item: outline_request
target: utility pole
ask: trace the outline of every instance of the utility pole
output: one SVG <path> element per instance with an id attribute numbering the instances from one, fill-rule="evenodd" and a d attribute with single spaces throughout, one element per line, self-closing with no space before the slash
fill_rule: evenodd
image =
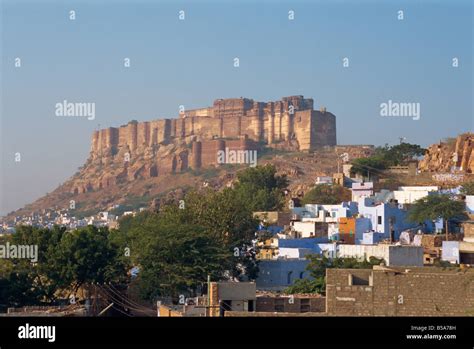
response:
<path id="1" fill-rule="evenodd" d="M 207 313 L 209 314 L 206 314 L 210 317 L 211 314 L 210 313 L 211 309 L 210 304 L 210 289 L 211 279 L 210 274 L 208 274 L 207 279 Z"/>

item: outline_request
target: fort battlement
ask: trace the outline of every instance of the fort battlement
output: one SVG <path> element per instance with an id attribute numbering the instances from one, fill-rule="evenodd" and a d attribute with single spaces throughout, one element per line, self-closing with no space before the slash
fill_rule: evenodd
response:
<path id="1" fill-rule="evenodd" d="M 216 99 L 211 107 L 185 111 L 176 118 L 172 119 L 163 119 L 145 122 L 132 122 L 118 128 L 111 128 L 95 131 L 92 138 L 92 155 L 97 156 L 110 153 L 115 154 L 121 146 L 127 146 L 133 152 L 138 148 L 170 143 L 177 139 L 185 139 L 194 136 L 200 140 L 223 138 L 237 138 L 245 136 L 256 142 L 262 142 L 269 146 L 278 142 L 293 141 L 297 142 L 298 149 L 302 151 L 314 149 L 319 146 L 336 145 L 336 133 L 335 116 L 324 109 L 316 112 L 313 108 L 313 99 L 306 99 L 302 96 L 283 97 L 281 101 L 263 103 L 246 98 Z"/>
<path id="2" fill-rule="evenodd" d="M 93 175 L 84 168 L 84 174 L 74 185 L 73 192 L 78 193 L 109 186 L 121 181 L 185 171 L 189 168 L 197 169 L 217 165 L 217 152 L 224 149 L 255 150 L 263 146 L 289 150 L 310 151 L 319 147 L 336 145 L 336 117 L 323 107 L 318 111 L 314 110 L 314 101 L 300 96 L 290 96 L 274 102 L 259 102 L 246 98 L 216 99 L 211 107 L 186 110 L 175 118 L 154 120 L 143 122 L 132 121 L 125 125 L 94 131 L 92 138 L 89 165 L 98 167 L 111 164 L 116 169 Z"/>

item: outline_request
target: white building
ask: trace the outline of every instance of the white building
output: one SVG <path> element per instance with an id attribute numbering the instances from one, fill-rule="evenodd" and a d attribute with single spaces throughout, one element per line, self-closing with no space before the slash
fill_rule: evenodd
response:
<path id="1" fill-rule="evenodd" d="M 307 204 L 303 207 L 294 208 L 293 213 L 297 215 L 303 221 L 310 221 L 328 223 L 333 223 L 337 222 L 339 218 L 344 217 L 350 217 L 354 215 L 358 212 L 357 203 L 355 202 L 343 202 L 343 203 L 335 205 L 311 204 Z"/>
<path id="2" fill-rule="evenodd" d="M 295 221 L 291 223 L 291 225 L 299 238 L 307 238 L 314 237 L 316 236 L 317 226 L 317 222 L 313 221 Z"/>
<path id="3" fill-rule="evenodd" d="M 465 200 L 466 206 L 466 211 L 470 214 L 474 214 L 474 195 L 467 195 Z"/>
<path id="4" fill-rule="evenodd" d="M 339 245 L 338 257 L 343 258 L 363 258 L 369 261 L 371 257 L 379 258 L 384 260 L 387 266 L 423 266 L 423 247 L 419 246 L 409 246 L 382 244 L 377 245 Z"/>
<path id="5" fill-rule="evenodd" d="M 278 254 L 273 258 L 278 259 L 278 258 L 295 259 L 301 259 L 305 258 L 305 256 L 310 254 L 314 254 L 314 250 L 313 249 L 305 248 L 290 248 L 282 247 L 278 249 Z"/>
<path id="6" fill-rule="evenodd" d="M 316 179 L 315 183 L 316 185 L 323 184 L 332 184 L 333 182 L 333 178 L 329 176 L 317 176 Z"/>
<path id="7" fill-rule="evenodd" d="M 98 216 L 100 220 L 107 221 L 109 217 L 109 212 L 107 211 L 103 211 L 105 212 L 99 212 Z"/>
<path id="8" fill-rule="evenodd" d="M 403 186 L 398 188 L 398 190 L 394 191 L 394 199 L 398 201 L 398 203 L 403 204 L 412 204 L 417 200 L 425 197 L 431 194 L 438 193 L 439 187 L 435 186 Z"/>
<path id="9" fill-rule="evenodd" d="M 361 183 L 352 183 L 352 189 L 351 187 L 352 195 L 352 201 L 359 201 L 359 199 L 369 197 L 373 195 L 373 182 L 363 182 Z"/>
<path id="10" fill-rule="evenodd" d="M 328 226 L 328 240 L 331 241 L 336 240 L 338 236 L 339 232 L 339 224 L 337 223 L 329 223 Z"/>
<path id="11" fill-rule="evenodd" d="M 407 218 L 408 212 L 406 208 L 403 204 L 385 203 L 376 202 L 371 198 L 364 198 L 359 201 L 358 207 L 360 216 L 368 218 L 371 220 L 371 230 L 377 232 L 385 233 L 385 238 L 389 238 L 391 237 L 395 240 L 397 240 L 401 232 L 408 229 L 414 228 L 417 224 L 409 221 Z"/>

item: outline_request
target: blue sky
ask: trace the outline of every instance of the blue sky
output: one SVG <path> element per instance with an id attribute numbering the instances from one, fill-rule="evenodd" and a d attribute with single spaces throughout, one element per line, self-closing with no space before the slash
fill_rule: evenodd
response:
<path id="1" fill-rule="evenodd" d="M 188 109 L 211 105 L 215 98 L 246 97 L 261 101 L 279 100 L 282 96 L 301 94 L 315 99 L 315 107 L 325 106 L 337 116 L 338 144 L 395 144 L 402 135 L 410 142 L 426 146 L 446 137 L 473 130 L 473 6 L 470 0 L 436 1 L 113 1 L 42 1 L 2 0 L 1 77 L 2 102 L 1 115 L 1 215 L 34 200 L 68 179 L 88 157 L 91 132 L 98 127 L 119 126 L 133 119 L 146 120 L 176 116 L 180 104 Z M 380 103 L 390 100 L 421 103 L 421 119 L 380 117 Z M 64 100 L 75 102 L 96 102 L 96 119 L 55 116 L 55 104 Z M 76 21 L 69 21 L 69 10 L 76 10 Z M 131 58 L 131 68 L 123 68 L 123 59 Z M 288 10 L 295 10 L 295 20 L 288 21 Z M 397 20 L 397 10 L 404 10 L 404 21 Z M 459 68 L 452 68 L 452 57 L 459 58 Z M 240 58 L 240 68 L 233 68 L 234 57 Z M 14 162 L 15 152 L 21 152 L 21 163 Z M 177 14 L 184 9 L 186 20 L 180 21 Z M 14 66 L 16 56 L 21 58 L 21 69 Z M 349 68 L 343 68 L 343 57 L 349 58 Z"/>

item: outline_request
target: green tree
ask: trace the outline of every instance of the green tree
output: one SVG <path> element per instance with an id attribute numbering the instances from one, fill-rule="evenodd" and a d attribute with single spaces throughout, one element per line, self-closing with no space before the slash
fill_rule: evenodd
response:
<path id="1" fill-rule="evenodd" d="M 181 225 L 171 224 L 156 231 L 156 237 L 142 252 L 138 258 L 140 269 L 139 278 L 140 292 L 143 298 L 152 300 L 157 296 L 171 296 L 176 298 L 180 294 L 195 295 L 199 287 L 205 284 L 209 274 L 213 280 L 221 280 L 224 276 L 228 262 L 232 257 L 231 251 L 203 231 L 191 225 Z"/>
<path id="2" fill-rule="evenodd" d="M 314 293 L 325 294 L 326 284 L 326 269 L 331 268 L 365 269 L 371 268 L 375 265 L 379 265 L 383 260 L 371 257 L 369 261 L 365 260 L 360 260 L 356 258 L 329 258 L 322 255 L 313 254 L 305 257 L 310 261 L 306 269 L 310 272 L 311 278 L 296 280 L 294 284 L 288 287 L 284 292 L 289 294 L 302 293 Z"/>
<path id="3" fill-rule="evenodd" d="M 31 289 L 28 297 L 32 301 L 28 303 L 19 302 L 21 304 L 35 304 L 39 302 L 51 302 L 55 300 L 57 291 L 62 288 L 67 286 L 64 280 L 58 277 L 54 277 L 57 271 L 53 266 L 55 264 L 54 259 L 54 255 L 57 251 L 59 244 L 67 229 L 55 225 L 52 229 L 31 227 L 32 226 L 17 226 L 16 232 L 11 236 L 11 243 L 17 245 L 34 245 L 38 246 L 38 260 L 36 264 L 32 264 L 29 260 L 13 259 L 14 268 L 14 272 L 17 276 L 16 282 L 18 283 L 22 280 L 29 279 Z M 23 274 L 22 278 L 19 274 Z"/>
<path id="4" fill-rule="evenodd" d="M 7 307 L 17 307 L 23 305 L 31 305 L 38 304 L 42 301 L 43 297 L 42 291 L 35 287 L 32 287 L 35 281 L 35 275 L 31 271 L 30 266 L 24 261 L 17 261 L 2 259 L 0 259 L 0 309 L 5 311 Z"/>
<path id="5" fill-rule="evenodd" d="M 319 184 L 314 187 L 306 193 L 301 202 L 303 204 L 338 204 L 342 202 L 351 200 L 351 192 L 350 190 L 339 185 L 335 185 Z"/>
<path id="6" fill-rule="evenodd" d="M 455 218 L 465 218 L 465 204 L 461 201 L 453 199 L 450 195 L 437 194 L 435 195 L 429 195 L 416 201 L 412 206 L 408 215 L 408 219 L 413 222 L 422 223 L 428 220 L 433 221 L 443 218 L 445 225 L 446 240 L 448 240 L 449 230 L 448 220 Z"/>
<path id="7" fill-rule="evenodd" d="M 0 283 L 4 285 L 2 289 L 2 299 L 6 299 L 6 304 L 12 306 L 48 303 L 56 301 L 63 291 L 73 293 L 84 283 L 96 282 L 123 281 L 126 277 L 126 268 L 117 246 L 111 240 L 107 228 L 100 229 L 90 226 L 77 230 L 67 232 L 65 228 L 56 226 L 51 229 L 26 226 L 18 226 L 15 234 L 7 238 L 11 243 L 17 245 L 38 245 L 38 259 L 35 264 L 26 259 L 13 259 L 5 261 L 0 265 Z"/>
<path id="8" fill-rule="evenodd" d="M 385 157 L 377 156 L 373 156 L 371 157 L 363 158 L 359 158 L 352 161 L 351 173 L 355 174 L 359 174 L 364 176 L 368 176 L 372 173 L 379 174 L 389 166 L 390 166 Z"/>
<path id="9" fill-rule="evenodd" d="M 139 268 L 138 283 L 142 297 L 151 300 L 155 297 L 163 295 L 176 297 L 180 294 L 195 294 L 201 285 L 206 282 L 208 274 L 214 280 L 240 280 L 255 279 L 258 272 L 258 264 L 256 259 L 257 249 L 253 243 L 258 222 L 253 216 L 253 211 L 276 210 L 282 207 L 284 203 L 283 189 L 288 185 L 287 177 L 277 175 L 275 167 L 271 165 L 249 168 L 238 172 L 236 184 L 232 188 L 226 188 L 220 191 L 206 190 L 188 192 L 184 198 L 184 206 L 171 202 L 161 206 L 159 212 L 144 212 L 132 217 L 126 217 L 120 221 L 120 228 L 115 232 L 113 240 L 122 246 L 129 246 L 132 255 L 131 262 Z"/>
<path id="10" fill-rule="evenodd" d="M 121 282 L 126 281 L 126 267 L 121 257 L 125 253 L 119 247 L 111 242 L 109 230 L 106 228 L 97 228 L 93 226 L 86 227 L 65 233 L 62 238 L 53 255 L 51 266 L 54 273 L 52 276 L 54 280 L 62 280 L 62 287 L 71 287 L 74 294 L 83 284 L 88 283 Z"/>
<path id="11" fill-rule="evenodd" d="M 270 164 L 267 165 L 248 168 L 238 173 L 237 178 L 238 180 L 234 187 L 239 201 L 248 207 L 251 211 L 269 211 L 281 209 L 284 205 L 284 199 L 283 190 L 289 185 L 286 176 L 280 176 L 276 174 L 276 168 Z"/>
<path id="12" fill-rule="evenodd" d="M 157 296 L 169 296 L 176 297 L 180 294 L 195 294 L 200 286 L 206 282 L 208 274 L 213 280 L 244 279 L 254 279 L 258 271 L 256 252 L 252 243 L 258 223 L 248 206 L 242 202 L 235 189 L 228 188 L 219 192 L 208 190 L 187 193 L 184 199 L 184 206 L 182 210 L 177 202 L 162 206 L 159 212 L 144 212 L 132 218 L 127 218 L 125 226 L 121 224 L 116 239 L 129 246 L 132 253 L 132 262 L 141 269 L 138 278 L 141 297 L 151 300 Z"/>
<path id="13" fill-rule="evenodd" d="M 474 181 L 470 181 L 470 182 L 465 183 L 462 185 L 461 192 L 464 195 L 474 195 Z"/>
<path id="14" fill-rule="evenodd" d="M 391 147 L 386 155 L 386 158 L 389 162 L 391 166 L 402 165 L 423 155 L 427 150 L 415 144 L 406 143 L 402 143 Z"/>
<path id="15" fill-rule="evenodd" d="M 407 143 L 403 143 L 392 146 L 385 145 L 384 147 L 376 147 L 374 155 L 366 158 L 360 158 L 353 160 L 352 165 L 351 172 L 357 174 L 366 175 L 369 173 L 379 173 L 389 167 L 399 165 L 404 165 L 422 155 L 426 152 L 426 149 L 420 147 L 419 145 Z"/>

